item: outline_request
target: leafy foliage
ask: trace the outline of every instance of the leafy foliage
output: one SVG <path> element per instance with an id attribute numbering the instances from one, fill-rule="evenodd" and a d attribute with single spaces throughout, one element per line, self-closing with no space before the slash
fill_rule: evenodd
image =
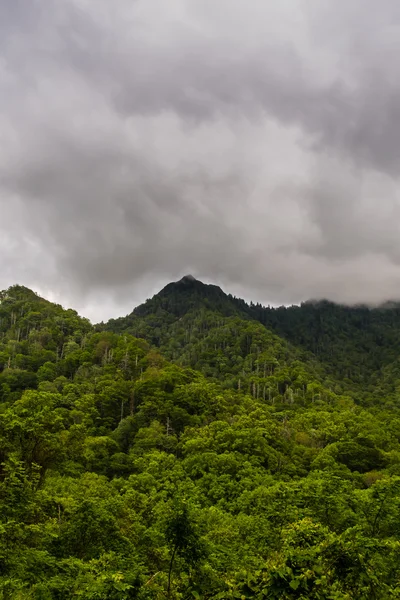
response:
<path id="1" fill-rule="evenodd" d="M 397 401 L 396 343 L 397 307 L 370 313 L 363 308 L 347 309 L 324 304 L 290 309 L 264 309 L 224 295 L 220 289 L 188 278 L 171 285 L 128 317 L 95 327 L 72 311 L 46 301 L 18 285 L 0 293 L 0 599 L 139 599 L 240 598 L 335 599 L 400 598 L 400 420 Z M 314 327 L 320 317 L 319 335 Z"/>

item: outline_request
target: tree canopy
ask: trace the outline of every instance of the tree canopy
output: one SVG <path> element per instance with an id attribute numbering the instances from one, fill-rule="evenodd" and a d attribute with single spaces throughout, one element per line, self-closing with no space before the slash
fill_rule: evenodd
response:
<path id="1" fill-rule="evenodd" d="M 220 288 L 187 278 L 165 289 L 126 317 L 94 326 L 75 312 L 46 301 L 24 287 L 14 286 L 0 293 L 0 598 L 26 600 L 190 599 L 260 598 L 307 599 L 400 598 L 400 413 L 397 347 L 400 313 L 396 306 L 376 309 L 339 307 L 328 303 L 308 303 L 300 307 L 268 309 L 225 295 Z"/>

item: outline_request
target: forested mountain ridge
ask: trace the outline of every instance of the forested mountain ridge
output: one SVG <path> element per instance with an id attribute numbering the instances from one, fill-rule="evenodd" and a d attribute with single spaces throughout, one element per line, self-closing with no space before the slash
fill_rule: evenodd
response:
<path id="1" fill-rule="evenodd" d="M 226 598 L 341 599 L 400 598 L 400 417 L 394 396 L 387 403 L 382 390 L 379 408 L 358 406 L 359 396 L 335 372 L 308 351 L 277 335 L 253 317 L 257 308 L 225 295 L 218 287 L 205 285 L 187 278 L 179 284 L 171 284 L 128 318 L 95 327 L 74 312 L 45 301 L 28 289 L 16 285 L 0 294 L 0 599 L 80 599 L 84 600 Z"/>
<path id="2" fill-rule="evenodd" d="M 243 302 L 243 309 L 240 301 L 224 293 L 220 287 L 203 283 L 188 275 L 177 282 L 173 282 L 164 287 L 161 291 L 141 305 L 137 307 L 128 316 L 109 320 L 107 324 L 100 326 L 118 333 L 126 331 L 137 334 L 141 333 L 153 337 L 152 342 L 158 345 L 163 344 L 163 331 L 170 325 L 183 318 L 186 314 L 201 311 L 208 311 L 216 313 L 222 317 L 237 316 L 244 318 L 248 317 L 246 310 L 248 306 Z"/>
<path id="3" fill-rule="evenodd" d="M 113 320 L 99 326 L 99 330 L 109 330 L 120 333 L 127 332 L 144 339 L 158 347 L 163 355 L 178 364 L 199 370 L 208 378 L 219 382 L 223 387 L 245 391 L 254 397 L 268 399 L 272 402 L 274 397 L 283 395 L 290 402 L 293 396 L 318 398 L 320 393 L 328 400 L 331 390 L 338 394 L 348 392 L 348 386 L 328 375 L 326 371 L 310 352 L 297 348 L 269 330 L 252 317 L 253 308 L 241 300 L 225 294 L 219 287 L 202 283 L 189 275 L 177 282 L 169 284 L 150 300 L 138 307 L 127 317 Z M 308 387 L 306 381 L 313 382 Z"/>
<path id="4" fill-rule="evenodd" d="M 188 359 L 191 347 L 213 326 L 219 328 L 225 323 L 224 319 L 235 316 L 244 328 L 257 321 L 267 328 L 270 336 L 274 333 L 280 344 L 287 340 L 292 353 L 304 362 L 313 363 L 320 375 L 329 381 L 328 387 L 350 393 L 362 402 L 376 403 L 382 400 L 393 402 L 397 397 L 397 391 L 400 386 L 400 307 L 398 303 L 387 303 L 379 307 L 337 305 L 327 301 L 306 302 L 299 306 L 273 308 L 246 302 L 223 292 L 219 287 L 204 284 L 187 275 L 178 282 L 172 283 L 126 317 L 110 321 L 101 327 L 118 332 L 126 331 L 149 340 L 173 360 L 180 360 L 197 368 L 196 363 Z"/>
<path id="5" fill-rule="evenodd" d="M 273 309 L 254 306 L 252 310 L 253 317 L 278 334 L 294 344 L 312 352 L 329 371 L 339 377 L 365 389 L 380 386 L 387 393 L 395 389 L 399 375 L 398 360 L 400 356 L 400 308 L 398 304 L 392 303 L 377 307 L 357 306 L 353 307 L 340 305 L 325 301 L 304 303 L 300 306 L 282 307 Z M 384 372 L 389 368 L 392 379 Z"/>

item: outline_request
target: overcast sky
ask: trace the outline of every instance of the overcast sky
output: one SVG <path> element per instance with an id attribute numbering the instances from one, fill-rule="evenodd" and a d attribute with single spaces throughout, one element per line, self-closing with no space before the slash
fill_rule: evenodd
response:
<path id="1" fill-rule="evenodd" d="M 26 285 L 96 321 L 126 313 L 165 284 L 188 273 L 238 295 L 267 304 L 294 303 L 317 296 L 345 302 L 373 302 L 400 297 L 400 5 L 397 0 L 163 0 L 0 0 L 0 289 L 15 283 Z"/>

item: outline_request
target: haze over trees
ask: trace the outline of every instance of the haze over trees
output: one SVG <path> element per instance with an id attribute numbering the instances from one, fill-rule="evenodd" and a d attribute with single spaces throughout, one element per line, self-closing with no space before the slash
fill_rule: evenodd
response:
<path id="1" fill-rule="evenodd" d="M 374 309 L 338 306 L 328 302 L 306 303 L 299 307 L 268 309 L 224 294 L 221 289 L 187 277 L 171 284 L 128 316 L 94 326 L 75 312 L 46 301 L 27 288 L 14 286 L 0 293 L 0 598 L 21 600 L 224 599 L 235 598 L 368 600 L 400 597 L 400 309 L 396 305 Z"/>

